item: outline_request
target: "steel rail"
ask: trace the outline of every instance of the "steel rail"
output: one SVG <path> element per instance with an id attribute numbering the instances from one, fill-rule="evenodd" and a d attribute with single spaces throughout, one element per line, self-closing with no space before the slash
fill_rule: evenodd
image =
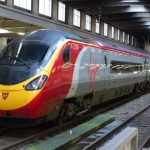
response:
<path id="1" fill-rule="evenodd" d="M 126 120 L 124 121 L 119 125 L 118 125 L 114 128 L 104 135 L 98 138 L 93 142 L 89 145 L 83 148 L 83 150 L 89 150 L 93 149 L 102 142 L 112 135 L 117 131 L 120 129 L 133 119 L 137 117 L 137 116 L 141 114 L 145 111 L 150 108 L 150 105 L 147 106 L 143 109 L 139 111 L 135 114 L 131 116 Z"/>

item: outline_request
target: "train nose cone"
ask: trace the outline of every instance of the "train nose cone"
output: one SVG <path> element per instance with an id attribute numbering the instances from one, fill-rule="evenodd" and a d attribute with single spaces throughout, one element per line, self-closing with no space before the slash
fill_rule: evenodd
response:
<path id="1" fill-rule="evenodd" d="M 27 103 L 27 92 L 24 90 L 8 90 L 7 88 L 7 91 L 0 91 L 0 110 L 12 110 L 17 109 L 21 107 L 26 105 Z M 0 88 L 0 89 L 4 89 L 5 88 Z"/>

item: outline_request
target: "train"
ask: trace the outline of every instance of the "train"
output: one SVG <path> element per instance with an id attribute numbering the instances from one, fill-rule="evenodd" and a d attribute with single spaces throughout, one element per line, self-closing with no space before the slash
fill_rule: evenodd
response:
<path id="1" fill-rule="evenodd" d="M 50 121 L 65 120 L 74 116 L 83 111 L 91 108 L 92 107 L 119 97 L 150 88 L 150 55 L 145 53 L 134 51 L 122 46 L 116 46 L 113 42 L 105 40 L 105 41 L 89 39 L 84 39 L 76 35 L 62 31 L 46 29 L 42 29 L 30 32 L 11 41 L 0 53 L 0 101 L 0 125 L 5 124 L 9 126 L 16 123 L 20 126 L 36 125 Z"/>

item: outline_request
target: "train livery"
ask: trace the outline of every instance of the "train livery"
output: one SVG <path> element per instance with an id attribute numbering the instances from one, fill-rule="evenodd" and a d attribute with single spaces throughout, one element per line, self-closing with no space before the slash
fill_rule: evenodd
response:
<path id="1" fill-rule="evenodd" d="M 1 124 L 6 122 L 10 125 L 10 121 L 20 120 L 24 126 L 25 122 L 37 124 L 48 121 L 69 118 L 84 110 L 109 100 L 136 92 L 150 87 L 150 55 L 126 49 L 122 47 L 117 47 L 110 43 L 93 40 L 86 40 L 74 35 L 62 31 L 44 29 L 31 32 L 23 36 L 17 38 L 12 41 L 4 48 L 0 54 L 0 116 Z"/>

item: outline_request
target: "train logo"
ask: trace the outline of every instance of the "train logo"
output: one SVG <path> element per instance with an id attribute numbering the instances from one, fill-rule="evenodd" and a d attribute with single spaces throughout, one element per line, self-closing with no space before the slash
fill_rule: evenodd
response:
<path id="1" fill-rule="evenodd" d="M 91 89 L 93 87 L 94 89 L 96 77 L 96 74 L 99 68 L 99 64 L 96 63 L 92 64 L 92 53 L 90 53 L 90 65 L 88 67 L 88 71 L 90 78 L 90 83 Z"/>
<path id="2" fill-rule="evenodd" d="M 5 101 L 6 100 L 9 94 L 10 93 L 2 93 L 2 97 Z"/>

